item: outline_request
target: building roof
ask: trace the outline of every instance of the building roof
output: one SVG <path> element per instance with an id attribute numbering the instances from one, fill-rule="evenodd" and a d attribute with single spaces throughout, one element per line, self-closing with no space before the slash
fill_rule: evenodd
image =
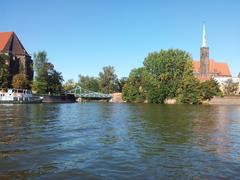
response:
<path id="1" fill-rule="evenodd" d="M 24 47 L 14 32 L 0 32 L 0 52 L 4 53 L 8 53 L 10 52 L 15 55 L 28 55 L 28 54 Z"/>
<path id="2" fill-rule="evenodd" d="M 14 32 L 0 32 L 0 51 L 3 51 L 6 45 L 11 37 L 13 33 Z"/>
<path id="3" fill-rule="evenodd" d="M 213 74 L 219 76 L 231 77 L 231 74 L 227 63 L 217 62 L 217 63 L 213 60 L 215 59 L 210 59 L 209 62 L 209 74 Z M 200 61 L 193 61 L 193 65 L 194 71 L 195 72 L 199 73 L 200 71 Z"/>

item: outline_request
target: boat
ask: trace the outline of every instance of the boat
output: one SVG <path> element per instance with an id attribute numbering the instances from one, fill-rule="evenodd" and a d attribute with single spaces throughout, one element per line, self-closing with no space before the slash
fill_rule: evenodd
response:
<path id="1" fill-rule="evenodd" d="M 43 101 L 43 97 L 37 96 L 33 96 L 32 91 L 27 89 L 13 89 L 1 88 L 0 91 L 0 104 L 28 104 L 41 103 Z"/>

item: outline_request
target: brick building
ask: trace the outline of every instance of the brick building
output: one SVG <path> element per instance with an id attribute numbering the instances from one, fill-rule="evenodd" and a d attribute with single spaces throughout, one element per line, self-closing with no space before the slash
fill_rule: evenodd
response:
<path id="1" fill-rule="evenodd" d="M 29 80 L 33 80 L 33 62 L 30 55 L 27 52 L 15 33 L 13 32 L 0 32 L 0 54 L 4 54 L 9 56 L 8 60 L 7 58 L 5 63 L 9 65 L 9 70 L 11 78 L 15 75 L 21 72 L 22 72 L 27 76 Z"/>

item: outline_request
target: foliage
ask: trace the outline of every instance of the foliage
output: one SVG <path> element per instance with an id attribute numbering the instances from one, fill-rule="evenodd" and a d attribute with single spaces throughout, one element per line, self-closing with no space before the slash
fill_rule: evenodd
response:
<path id="1" fill-rule="evenodd" d="M 63 86 L 63 88 L 66 92 L 67 91 L 74 89 L 76 86 L 76 84 L 73 79 L 68 79 L 70 80 L 67 80 Z"/>
<path id="2" fill-rule="evenodd" d="M 210 79 L 212 80 L 205 81 L 201 83 L 201 90 L 202 96 L 202 100 L 210 100 L 215 96 L 221 96 L 221 92 L 219 84 L 214 79 Z"/>
<path id="3" fill-rule="evenodd" d="M 46 51 L 40 51 L 36 53 L 34 53 L 34 70 L 37 76 L 45 67 L 45 64 L 48 62 L 47 55 Z"/>
<path id="4" fill-rule="evenodd" d="M 105 66 L 107 67 L 103 67 L 103 72 L 100 72 L 99 75 L 99 81 L 100 91 L 104 93 L 111 93 L 116 92 L 118 88 L 117 81 L 117 75 L 115 73 L 114 67 L 112 66 Z"/>
<path id="5" fill-rule="evenodd" d="M 39 93 L 44 94 L 51 93 L 56 94 L 61 92 L 62 90 L 62 86 L 63 78 L 60 72 L 56 71 L 54 68 L 53 64 L 49 63 L 47 57 L 47 55 L 45 51 L 41 51 L 39 52 L 34 54 L 34 67 L 36 74 L 33 84 L 33 89 Z"/>
<path id="6" fill-rule="evenodd" d="M 123 89 L 123 99 L 128 102 L 144 102 L 145 98 L 146 100 L 146 95 L 145 93 L 146 91 L 145 86 L 146 82 L 145 81 L 147 74 L 147 72 L 145 68 L 140 68 L 136 69 L 133 69 L 130 74 L 128 80 L 124 86 Z"/>
<path id="7" fill-rule="evenodd" d="M 62 86 L 63 78 L 61 74 L 62 73 L 57 71 L 53 68 L 54 67 L 48 69 L 48 81 L 47 79 L 48 84 L 47 88 L 47 92 L 50 92 L 51 94 L 54 93 L 61 93 L 62 89 L 63 89 Z"/>
<path id="8" fill-rule="evenodd" d="M 20 74 L 15 74 L 17 75 L 13 76 L 12 83 L 12 87 L 16 89 L 30 89 L 30 83 L 27 76 L 23 73 L 18 73 Z"/>
<path id="9" fill-rule="evenodd" d="M 123 98 L 128 101 L 135 101 L 140 98 L 142 101 L 146 101 L 152 103 L 163 103 L 166 98 L 174 98 L 177 96 L 177 92 L 181 84 L 184 72 L 186 71 L 186 63 L 191 64 L 192 60 L 190 55 L 184 51 L 171 49 L 166 51 L 162 50 L 158 53 L 157 52 L 151 53 L 145 58 L 144 63 L 144 67 L 132 71 L 129 76 L 129 79 L 123 90 Z M 189 76 L 193 77 L 192 72 Z M 142 88 L 142 92 L 138 91 Z M 193 67 L 189 67 L 190 69 Z"/>
<path id="10" fill-rule="evenodd" d="M 117 80 L 118 90 L 118 92 L 122 92 L 124 85 L 127 83 L 128 79 L 127 77 L 122 77 L 122 78 Z"/>
<path id="11" fill-rule="evenodd" d="M 10 58 L 6 55 L 2 54 L 0 56 L 0 87 L 9 87 L 10 85 L 10 78 L 9 67 L 6 63 L 6 61 Z"/>
<path id="12" fill-rule="evenodd" d="M 193 71 L 192 62 L 190 61 L 185 64 L 185 66 L 183 76 L 183 77 L 180 83 L 180 86 L 177 91 L 177 96 L 176 98 L 178 103 L 189 104 L 200 104 L 201 102 L 201 89 L 200 82 L 195 76 L 194 78 Z"/>
<path id="13" fill-rule="evenodd" d="M 219 94 L 220 92 L 218 84 L 213 80 L 202 83 L 194 76 L 193 72 L 192 59 L 188 52 L 176 49 L 177 50 L 172 49 L 168 50 L 161 50 L 158 54 L 157 52 L 151 53 L 145 58 L 144 63 L 144 67 L 132 70 L 130 74 L 127 82 L 124 86 L 123 91 L 123 99 L 129 102 L 142 102 L 146 101 L 152 103 L 164 103 L 165 99 L 170 98 L 176 98 L 178 103 L 197 104 L 201 103 L 203 99 L 204 100 L 210 99 L 214 96 Z"/>
<path id="14" fill-rule="evenodd" d="M 88 76 L 79 75 L 79 80 L 78 85 L 82 87 L 83 88 L 93 91 L 97 92 L 100 91 L 99 84 L 99 80 L 97 78 Z"/>
<path id="15" fill-rule="evenodd" d="M 155 98 L 159 99 L 155 102 L 163 102 L 163 99 L 176 97 L 176 93 L 182 79 L 186 63 L 192 61 L 192 59 L 190 55 L 184 51 L 171 49 L 169 50 L 162 50 L 158 53 L 150 53 L 146 59 L 145 57 L 144 64 L 144 65 L 149 73 L 155 80 L 159 82 L 158 87 L 158 92 L 162 92 L 162 96 L 160 100 L 158 96 Z"/>
<path id="16" fill-rule="evenodd" d="M 151 53 L 148 56 L 144 61 L 144 65 L 147 70 L 151 76 L 160 83 L 158 86 L 160 88 L 160 92 L 163 93 L 163 99 L 168 98 L 172 98 L 176 97 L 176 92 L 178 88 L 184 72 L 186 62 L 192 61 L 192 60 L 191 56 L 186 52 L 181 50 L 175 49 L 177 50 L 171 49 L 169 50 L 161 50 L 158 54 L 157 52 Z M 157 102 L 162 102 L 162 100 L 161 100 Z"/>
<path id="17" fill-rule="evenodd" d="M 239 83 L 237 82 L 233 82 L 233 81 L 232 79 L 228 79 L 228 80 L 224 82 L 223 86 L 223 90 L 225 95 L 236 95 L 237 91 L 238 93 L 239 87 Z"/>

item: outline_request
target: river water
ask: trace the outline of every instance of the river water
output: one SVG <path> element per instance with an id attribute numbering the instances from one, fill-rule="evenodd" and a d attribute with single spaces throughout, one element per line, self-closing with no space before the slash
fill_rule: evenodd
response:
<path id="1" fill-rule="evenodd" d="M 95 179 L 210 179 L 227 178 L 236 179 L 240 177 L 240 106 L 210 106 L 174 105 L 126 104 L 98 103 L 86 103 L 76 104 L 49 104 L 27 105 L 0 105 L 0 179 Z"/>

